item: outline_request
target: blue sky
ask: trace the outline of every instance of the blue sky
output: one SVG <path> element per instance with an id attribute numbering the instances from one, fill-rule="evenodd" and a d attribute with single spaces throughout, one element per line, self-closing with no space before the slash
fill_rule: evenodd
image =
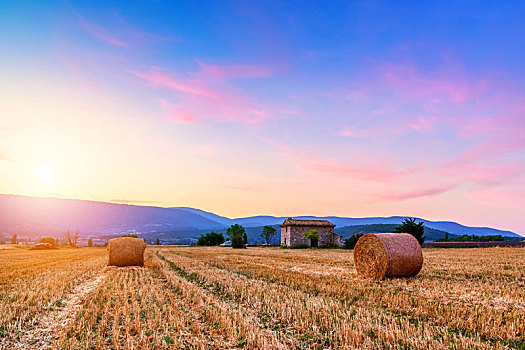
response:
<path id="1" fill-rule="evenodd" d="M 465 1 L 461 2 L 300 1 L 294 2 L 187 2 L 137 1 L 130 2 L 20 1 L 0 4 L 0 114 L 0 153 L 0 192 L 164 205 L 193 206 L 231 216 L 269 214 L 289 216 L 303 214 L 359 216 L 410 215 L 525 231 L 522 214 L 525 209 L 524 70 L 524 4 L 518 1 L 498 2 Z M 41 181 L 35 175 L 43 167 L 53 172 L 53 180 Z"/>

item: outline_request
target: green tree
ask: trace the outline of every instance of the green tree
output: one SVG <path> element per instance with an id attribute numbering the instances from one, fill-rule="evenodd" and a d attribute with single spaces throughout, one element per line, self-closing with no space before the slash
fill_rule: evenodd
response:
<path id="1" fill-rule="evenodd" d="M 402 223 L 402 224 L 395 228 L 394 233 L 408 233 L 415 237 L 422 246 L 425 239 L 424 232 L 424 223 L 422 222 L 416 223 L 416 219 L 406 218 Z"/>
<path id="2" fill-rule="evenodd" d="M 270 226 L 264 226 L 261 234 L 260 237 L 265 240 L 266 244 L 270 244 L 271 241 L 273 237 L 277 234 L 277 230 L 274 227 Z"/>
<path id="3" fill-rule="evenodd" d="M 17 238 L 17 234 L 14 234 L 11 239 L 11 244 L 18 244 Z"/>
<path id="4" fill-rule="evenodd" d="M 364 235 L 362 233 L 358 233 L 351 236 L 347 239 L 346 239 L 344 244 L 343 249 L 354 249 L 357 242 L 360 237 Z"/>
<path id="5" fill-rule="evenodd" d="M 246 248 L 246 246 L 244 242 L 245 240 L 246 232 L 243 226 L 242 226 L 238 224 L 233 224 L 235 225 L 232 225 L 227 229 L 226 234 L 230 239 L 232 242 L 232 248 Z"/>
<path id="6" fill-rule="evenodd" d="M 156 245 L 160 245 L 160 240 L 157 236 L 156 241 Z"/>
<path id="7" fill-rule="evenodd" d="M 93 240 L 94 239 L 90 238 L 88 240 L 88 247 L 93 247 Z"/>
<path id="8" fill-rule="evenodd" d="M 52 245 L 55 246 L 55 239 L 54 239 L 50 237 L 43 237 L 45 238 L 41 238 L 38 243 L 47 243 Z"/>
<path id="9" fill-rule="evenodd" d="M 318 245 L 318 241 L 319 237 L 318 230 L 313 230 L 306 232 L 305 232 L 302 237 L 310 240 L 310 246 L 313 247 L 317 247 Z"/>
<path id="10" fill-rule="evenodd" d="M 207 233 L 200 236 L 197 242 L 198 247 L 199 246 L 216 246 L 222 244 L 225 240 L 222 234 L 217 232 L 212 231 L 212 232 Z"/>

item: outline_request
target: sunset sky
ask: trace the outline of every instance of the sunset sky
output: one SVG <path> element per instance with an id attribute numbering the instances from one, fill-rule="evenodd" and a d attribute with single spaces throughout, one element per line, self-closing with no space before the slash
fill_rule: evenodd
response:
<path id="1" fill-rule="evenodd" d="M 255 215 L 333 215 L 353 217 L 405 215 L 506 229 L 525 234 L 525 9 L 524 1 L 353 2 L 311 1 L 282 2 L 162 1 L 81 2 L 69 1 L 6 1 L 0 3 L 0 193 L 83 199 L 160 206 L 190 206 L 232 217 Z"/>

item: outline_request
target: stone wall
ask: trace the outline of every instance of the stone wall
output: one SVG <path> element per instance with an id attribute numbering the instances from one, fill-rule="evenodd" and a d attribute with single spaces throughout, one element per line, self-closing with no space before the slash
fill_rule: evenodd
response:
<path id="1" fill-rule="evenodd" d="M 310 246 L 310 240 L 303 238 L 303 234 L 309 231 L 313 230 L 317 230 L 319 235 L 318 246 L 329 245 L 336 245 L 340 246 L 343 244 L 341 236 L 334 234 L 334 228 L 327 226 L 322 227 L 318 226 L 306 226 L 298 225 L 296 226 L 286 226 L 281 228 L 281 245 L 291 246 L 302 245 L 306 245 Z"/>

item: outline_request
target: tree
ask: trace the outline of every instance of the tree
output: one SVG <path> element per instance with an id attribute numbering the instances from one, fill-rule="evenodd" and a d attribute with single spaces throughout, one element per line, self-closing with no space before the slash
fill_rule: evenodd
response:
<path id="1" fill-rule="evenodd" d="M 57 237 L 55 241 L 55 246 L 58 247 L 59 247 L 59 240 Z"/>
<path id="2" fill-rule="evenodd" d="M 402 224 L 395 228 L 394 233 L 408 233 L 415 237 L 422 246 L 425 239 L 424 232 L 424 223 L 422 222 L 416 223 L 416 219 L 406 218 L 402 223 Z"/>
<path id="3" fill-rule="evenodd" d="M 11 239 L 11 244 L 18 244 L 17 238 L 17 234 L 14 234 Z"/>
<path id="4" fill-rule="evenodd" d="M 197 242 L 198 247 L 199 246 L 216 246 L 222 244 L 225 240 L 222 234 L 217 232 L 212 231 L 207 233 L 200 236 Z"/>
<path id="5" fill-rule="evenodd" d="M 138 238 L 138 235 L 136 234 L 124 234 L 120 236 L 123 237 L 127 237 L 134 238 Z"/>
<path id="6" fill-rule="evenodd" d="M 67 230 L 64 235 L 65 240 L 67 241 L 69 246 L 73 247 L 76 246 L 77 243 L 79 238 L 79 232 L 77 229 L 74 233 L 70 230 Z"/>
<path id="7" fill-rule="evenodd" d="M 45 243 L 50 244 L 54 246 L 56 245 L 56 242 L 54 238 L 48 237 L 43 237 L 45 238 L 41 238 L 38 243 Z"/>
<path id="8" fill-rule="evenodd" d="M 319 237 L 318 230 L 313 230 L 306 232 L 305 232 L 302 237 L 310 240 L 310 246 L 313 247 L 317 247 L 318 245 L 318 241 Z"/>
<path id="9" fill-rule="evenodd" d="M 361 233 L 357 233 L 346 239 L 343 248 L 346 249 L 354 249 L 357 242 L 360 237 L 364 235 Z"/>
<path id="10" fill-rule="evenodd" d="M 272 239 L 277 233 L 276 229 L 274 227 L 270 226 L 264 226 L 261 234 L 260 237 L 265 240 L 266 244 L 270 244 L 270 243 Z"/>
<path id="11" fill-rule="evenodd" d="M 156 245 L 160 245 L 160 240 L 157 236 L 156 243 Z"/>
<path id="12" fill-rule="evenodd" d="M 245 241 L 246 232 L 243 226 L 242 226 L 238 224 L 233 224 L 235 225 L 232 225 L 227 229 L 226 234 L 230 239 L 232 242 L 232 248 L 246 248 L 244 241 Z"/>
<path id="13" fill-rule="evenodd" d="M 90 238 L 88 240 L 88 247 L 93 247 L 93 240 L 94 239 Z"/>
<path id="14" fill-rule="evenodd" d="M 247 234 L 248 233 L 244 232 L 243 237 L 243 243 L 246 247 L 248 241 Z"/>

